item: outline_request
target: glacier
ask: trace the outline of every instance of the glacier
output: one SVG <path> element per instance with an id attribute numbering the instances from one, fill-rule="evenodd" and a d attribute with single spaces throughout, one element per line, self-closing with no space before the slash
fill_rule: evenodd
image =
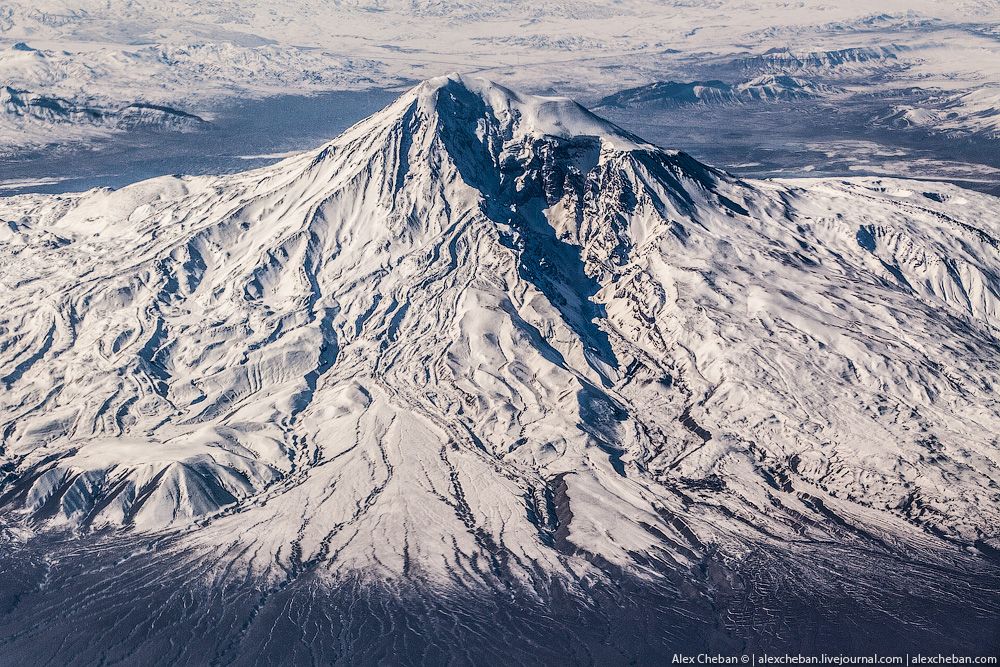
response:
<path id="1" fill-rule="evenodd" d="M 454 74 L 425 81 L 327 144 L 260 169 L 222 176 L 164 176 L 115 190 L 0 198 L 0 502 L 5 563 L 26 586 L 0 599 L 0 650 L 33 661 L 40 632 L 62 626 L 67 638 L 44 658 L 64 662 L 174 662 L 192 659 L 184 628 L 206 626 L 203 651 L 221 665 L 289 651 L 323 662 L 379 662 L 378 646 L 410 641 L 421 661 L 435 663 L 452 642 L 464 642 L 472 663 L 502 656 L 509 636 L 524 640 L 518 662 L 610 663 L 658 659 L 694 637 L 723 648 L 838 645 L 868 648 L 902 638 L 972 650 L 996 645 L 999 625 L 1000 385 L 1000 220 L 996 198 L 942 183 L 882 178 L 748 180 L 645 142 L 566 98 L 527 96 L 483 79 Z M 816 616 L 851 609 L 857 623 L 821 633 Z M 163 612 L 127 631 L 115 622 L 154 602 Z M 52 581 L 76 620 L 50 616 Z M 275 629 L 288 623 L 315 638 L 292 641 Z M 443 634 L 408 635 L 414 617 Z M 341 614 L 340 644 L 326 642 L 334 614 Z"/>

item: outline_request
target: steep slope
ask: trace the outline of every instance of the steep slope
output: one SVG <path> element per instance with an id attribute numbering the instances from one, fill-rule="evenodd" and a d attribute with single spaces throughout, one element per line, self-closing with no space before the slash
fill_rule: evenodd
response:
<path id="1" fill-rule="evenodd" d="M 997 200 L 947 185 L 874 180 L 743 182 L 676 152 L 652 147 L 565 99 L 523 96 L 489 82 L 452 75 L 424 83 L 322 148 L 263 169 L 230 176 L 155 179 L 115 191 L 10 198 L 1 203 L 0 408 L 3 472 L 0 501 L 7 516 L 37 531 L 61 529 L 145 535 L 168 529 L 185 557 L 288 582 L 308 573 L 418 579 L 449 585 L 587 577 L 616 569 L 653 579 L 700 566 L 711 552 L 745 559 L 756 545 L 838 542 L 881 554 L 921 552 L 932 562 L 951 562 L 968 546 L 995 554 L 998 519 L 998 309 L 1000 301 Z"/>

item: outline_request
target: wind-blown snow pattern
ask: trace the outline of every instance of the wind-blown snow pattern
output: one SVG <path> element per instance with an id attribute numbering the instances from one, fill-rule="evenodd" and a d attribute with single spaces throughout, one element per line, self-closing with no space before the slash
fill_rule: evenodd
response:
<path id="1" fill-rule="evenodd" d="M 290 582 L 306 575 L 324 580 L 419 581 L 442 590 L 535 586 L 554 579 L 582 587 L 614 570 L 647 582 L 700 568 L 711 553 L 739 562 L 759 550 L 838 543 L 886 558 L 916 552 L 939 564 L 996 557 L 999 516 L 1000 224 L 997 199 L 949 185 L 883 179 L 744 181 L 630 135 L 565 98 L 528 97 L 483 80 L 452 75 L 425 82 L 321 148 L 254 171 L 218 177 L 162 177 L 123 188 L 57 196 L 27 195 L 0 201 L 0 434 L 0 504 L 20 535 L 100 534 L 110 541 L 170 535 L 170 553 L 207 564 L 198 576 Z"/>

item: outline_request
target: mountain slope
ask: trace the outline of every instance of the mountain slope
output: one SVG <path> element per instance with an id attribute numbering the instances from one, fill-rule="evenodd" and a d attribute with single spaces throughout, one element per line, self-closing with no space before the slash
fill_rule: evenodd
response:
<path id="1" fill-rule="evenodd" d="M 307 573 L 420 579 L 444 585 L 587 578 L 614 569 L 653 579 L 698 566 L 718 549 L 743 559 L 752 545 L 837 542 L 884 554 L 922 552 L 931 562 L 950 562 L 966 547 L 995 551 L 998 510 L 998 313 L 1000 282 L 996 199 L 947 185 L 884 180 L 756 182 L 738 180 L 678 152 L 657 149 L 564 99 L 526 97 L 489 82 L 453 76 L 428 81 L 319 150 L 232 177 L 157 178 L 116 191 L 10 198 L 0 203 L 2 253 L 0 343 L 1 503 L 10 518 L 37 531 L 108 529 L 107 535 L 171 532 L 183 554 L 202 554 L 222 572 L 235 568 L 289 582 Z"/>

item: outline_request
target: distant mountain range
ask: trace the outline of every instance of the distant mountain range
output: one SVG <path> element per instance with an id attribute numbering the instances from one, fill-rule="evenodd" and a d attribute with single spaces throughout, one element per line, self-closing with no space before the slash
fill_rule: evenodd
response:
<path id="1" fill-rule="evenodd" d="M 658 82 L 625 90 L 603 98 L 597 106 L 638 107 L 649 105 L 676 106 L 696 104 L 711 105 L 735 105 L 762 102 L 779 102 L 827 96 L 839 92 L 837 88 L 786 75 L 764 75 L 751 80 L 735 84 L 730 84 L 717 80 L 686 82 Z"/>
<path id="2" fill-rule="evenodd" d="M 119 129 L 153 128 L 179 130 L 194 128 L 204 123 L 203 119 L 195 115 L 165 106 L 138 102 L 112 109 L 76 103 L 66 99 L 38 94 L 5 86 L 0 86 L 0 113 L 5 114 L 7 122 L 20 123 L 34 123 L 48 125 L 89 125 Z"/>
<path id="3" fill-rule="evenodd" d="M 772 72 L 782 74 L 799 72 L 808 73 L 829 73 L 833 71 L 881 69 L 894 66 L 903 66 L 900 57 L 910 50 L 907 46 L 894 44 L 867 46 L 820 51 L 794 51 L 784 47 L 772 49 L 763 54 L 739 58 L 734 63 L 747 72 Z"/>

